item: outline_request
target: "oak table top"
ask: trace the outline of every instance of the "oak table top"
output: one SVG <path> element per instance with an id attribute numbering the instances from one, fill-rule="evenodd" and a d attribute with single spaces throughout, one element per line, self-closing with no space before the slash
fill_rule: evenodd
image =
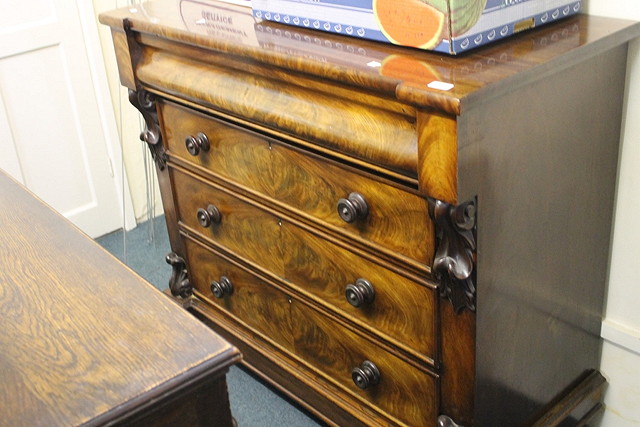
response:
<path id="1" fill-rule="evenodd" d="M 152 404 L 192 385 L 223 375 L 229 366 L 241 358 L 236 349 L 104 250 L 65 219 L 0 171 L 0 289 L 0 425 L 61 425 L 102 424 L 124 420 L 132 414 L 147 411 Z"/>

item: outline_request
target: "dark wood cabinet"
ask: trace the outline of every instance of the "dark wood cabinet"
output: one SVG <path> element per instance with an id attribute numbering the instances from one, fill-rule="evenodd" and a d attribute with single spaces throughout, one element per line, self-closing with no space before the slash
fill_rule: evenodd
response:
<path id="1" fill-rule="evenodd" d="M 145 140 L 154 154 L 173 251 L 172 291 L 192 310 L 241 349 L 247 367 L 325 421 L 340 425 L 433 425 L 452 421 L 461 425 L 557 424 L 566 418 L 587 420 L 598 412 L 605 381 L 599 373 L 599 334 L 607 268 L 628 41 L 640 34 L 639 24 L 580 15 L 456 58 L 253 20 L 249 11 L 224 3 L 185 1 L 152 2 L 134 10 L 120 10 L 101 15 L 101 22 L 111 26 L 121 79 L 146 120 Z"/>

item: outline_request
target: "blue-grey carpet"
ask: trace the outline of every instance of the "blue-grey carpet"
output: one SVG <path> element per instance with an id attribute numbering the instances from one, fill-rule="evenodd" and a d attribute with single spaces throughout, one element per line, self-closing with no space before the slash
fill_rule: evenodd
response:
<path id="1" fill-rule="evenodd" d="M 308 413 L 292 404 L 285 398 L 239 367 L 232 367 L 227 378 L 232 413 L 239 427 L 303 426 L 319 426 L 324 425 Z M 162 216 L 141 224 L 131 231 L 118 231 L 96 239 L 104 248 L 113 254 L 148 281 L 161 290 L 167 289 L 171 268 L 165 261 L 165 256 L 170 250 L 164 217 Z"/>

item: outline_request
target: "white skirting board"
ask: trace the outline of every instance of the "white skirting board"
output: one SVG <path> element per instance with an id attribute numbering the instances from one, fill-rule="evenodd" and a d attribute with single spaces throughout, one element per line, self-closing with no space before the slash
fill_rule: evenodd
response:
<path id="1" fill-rule="evenodd" d="M 605 319 L 602 323 L 601 331 L 601 335 L 604 340 L 617 345 L 639 355 L 640 355 L 640 331 L 626 326 L 609 319 Z"/>

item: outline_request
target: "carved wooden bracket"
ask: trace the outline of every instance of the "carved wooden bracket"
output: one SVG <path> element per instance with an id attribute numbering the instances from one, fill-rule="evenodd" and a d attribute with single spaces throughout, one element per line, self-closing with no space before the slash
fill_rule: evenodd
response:
<path id="1" fill-rule="evenodd" d="M 186 268 L 186 263 L 183 258 L 179 256 L 176 253 L 172 252 L 166 255 L 166 262 L 172 266 L 172 274 L 169 283 L 170 290 L 173 296 L 179 296 L 183 298 L 191 296 L 193 291 L 192 286 L 189 281 Z"/>
<path id="2" fill-rule="evenodd" d="M 155 95 L 143 89 L 136 90 L 129 90 L 129 100 L 141 113 L 145 122 L 145 129 L 140 135 L 140 139 L 148 144 L 150 150 L 153 158 L 158 168 L 163 171 L 166 166 L 167 156 L 164 150 L 160 128 L 156 108 L 156 100 Z"/>
<path id="3" fill-rule="evenodd" d="M 475 312 L 476 294 L 476 200 L 467 201 L 456 206 L 439 200 L 429 198 L 429 213 L 435 224 L 436 238 L 436 250 L 432 270 L 436 278 L 440 283 L 440 295 L 450 300 L 457 313 L 466 308 Z"/>

